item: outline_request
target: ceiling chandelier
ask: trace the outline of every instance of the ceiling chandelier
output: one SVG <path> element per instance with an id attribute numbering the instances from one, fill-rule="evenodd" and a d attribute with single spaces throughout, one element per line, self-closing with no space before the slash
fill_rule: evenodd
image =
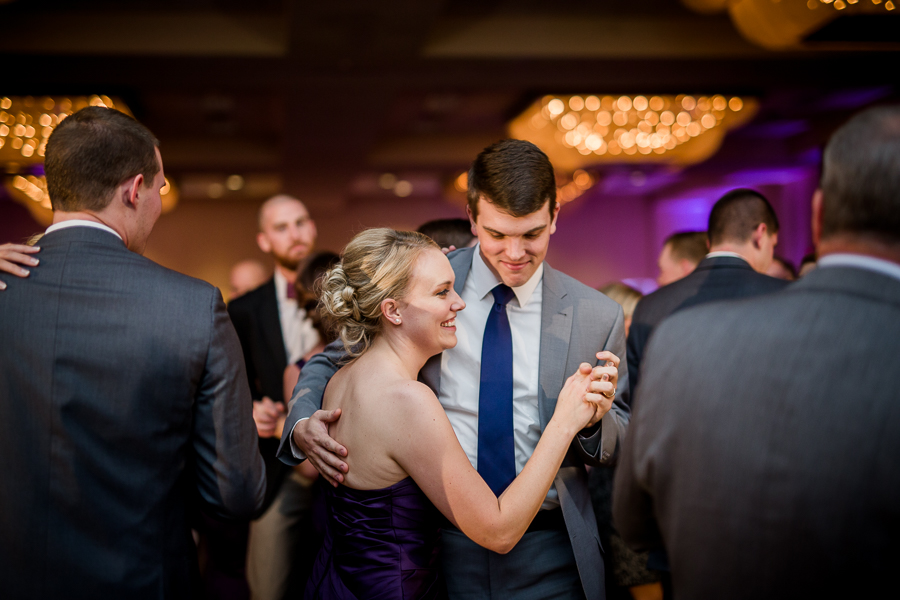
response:
<path id="1" fill-rule="evenodd" d="M 673 164 L 692 164 L 708 158 L 718 149 L 727 131 L 748 121 L 757 111 L 756 99 L 722 95 L 700 96 L 681 95 L 548 95 L 536 101 L 510 123 L 509 130 L 512 137 L 530 140 L 545 151 L 558 168 L 571 170 L 591 164 L 606 162 L 663 162 Z"/>
<path id="2" fill-rule="evenodd" d="M 4 176 L 5 187 L 11 197 L 27 207 L 35 220 L 42 224 L 49 224 L 52 218 L 51 206 L 43 170 L 43 164 L 47 141 L 54 128 L 72 113 L 89 106 L 99 106 L 113 108 L 131 116 L 131 112 L 122 101 L 103 95 L 67 97 L 0 97 L 0 167 Z M 177 204 L 178 192 L 167 179 L 165 186 L 161 191 L 162 212 L 169 212 Z"/>

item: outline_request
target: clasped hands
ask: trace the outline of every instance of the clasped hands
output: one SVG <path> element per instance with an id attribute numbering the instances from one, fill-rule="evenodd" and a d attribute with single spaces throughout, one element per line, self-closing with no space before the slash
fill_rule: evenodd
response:
<path id="1" fill-rule="evenodd" d="M 611 408 L 616 394 L 618 379 L 618 368 L 620 360 L 616 355 L 608 351 L 597 352 L 598 366 L 591 368 L 588 363 L 582 363 L 578 371 L 586 375 L 590 368 L 590 380 L 584 400 L 595 405 L 594 416 L 588 424 L 588 428 L 599 422 L 602 418 Z"/>
<path id="2" fill-rule="evenodd" d="M 292 439 L 296 445 L 328 483 L 335 487 L 344 480 L 344 475 L 350 469 L 344 459 L 348 453 L 347 449 L 329 436 L 329 424 L 337 421 L 342 413 L 340 408 L 332 410 L 318 410 L 310 418 L 297 422 L 292 433 Z M 584 401 L 594 404 L 594 416 L 587 426 L 594 426 L 611 408 L 617 387 L 619 358 L 609 351 L 597 352 L 598 366 L 591 368 L 588 363 L 582 363 L 578 371 L 590 379 L 586 389 Z"/>
<path id="3" fill-rule="evenodd" d="M 264 438 L 280 438 L 281 436 L 286 417 L 286 410 L 284 404 L 272 401 L 268 396 L 253 402 L 253 418 L 256 425 L 259 437 Z"/>

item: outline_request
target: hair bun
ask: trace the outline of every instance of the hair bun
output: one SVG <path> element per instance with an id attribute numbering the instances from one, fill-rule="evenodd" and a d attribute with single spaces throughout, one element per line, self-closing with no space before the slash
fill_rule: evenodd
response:
<path id="1" fill-rule="evenodd" d="M 381 302 L 388 297 L 399 299 L 405 293 L 415 260 L 421 251 L 430 248 L 440 250 L 430 238 L 415 232 L 404 232 L 387 229 L 370 229 L 359 233 L 345 248 L 341 261 L 328 272 L 322 283 L 322 308 L 343 342 L 349 356 L 355 357 L 366 350 L 381 330 Z"/>

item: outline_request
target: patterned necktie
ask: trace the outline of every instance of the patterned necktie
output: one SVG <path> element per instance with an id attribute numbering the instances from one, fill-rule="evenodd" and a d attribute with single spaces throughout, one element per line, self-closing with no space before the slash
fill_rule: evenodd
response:
<path id="1" fill-rule="evenodd" d="M 504 284 L 499 284 L 492 291 L 495 300 L 486 323 L 483 338 L 479 399 L 477 470 L 498 497 L 516 476 L 515 453 L 513 434 L 513 352 L 511 332 L 506 306 L 514 296 L 512 289 Z"/>

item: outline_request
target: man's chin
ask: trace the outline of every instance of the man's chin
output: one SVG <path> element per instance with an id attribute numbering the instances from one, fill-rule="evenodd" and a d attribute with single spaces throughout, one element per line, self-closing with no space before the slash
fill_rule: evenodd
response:
<path id="1" fill-rule="evenodd" d="M 279 265 L 285 269 L 292 271 L 298 271 L 306 255 L 300 258 L 290 257 L 276 257 L 276 261 Z"/>
<path id="2" fill-rule="evenodd" d="M 526 283 L 530 278 L 534 271 L 529 272 L 525 269 L 514 271 L 505 269 L 501 274 L 501 281 L 506 285 L 510 287 L 518 287 Z"/>

